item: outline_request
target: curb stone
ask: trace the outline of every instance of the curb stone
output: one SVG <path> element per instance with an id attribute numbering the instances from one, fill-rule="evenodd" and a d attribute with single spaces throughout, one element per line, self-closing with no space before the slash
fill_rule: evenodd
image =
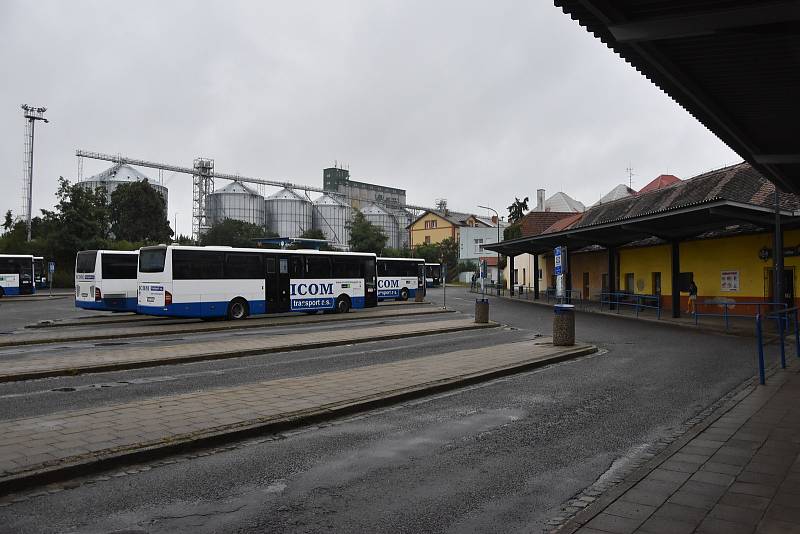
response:
<path id="1" fill-rule="evenodd" d="M 587 345 L 574 349 L 562 350 L 549 357 L 486 370 L 365 397 L 333 404 L 319 406 L 312 409 L 260 420 L 245 421 L 226 428 L 205 433 L 196 432 L 183 439 L 168 439 L 138 448 L 118 449 L 107 455 L 93 454 L 86 457 L 73 457 L 71 462 L 0 478 L 0 496 L 14 492 L 63 480 L 67 478 L 81 476 L 135 462 L 143 462 L 200 448 L 213 446 L 270 433 L 277 433 L 327 421 L 331 419 L 458 388 L 464 386 L 519 373 L 529 370 L 595 353 L 599 350 L 593 345 Z"/>

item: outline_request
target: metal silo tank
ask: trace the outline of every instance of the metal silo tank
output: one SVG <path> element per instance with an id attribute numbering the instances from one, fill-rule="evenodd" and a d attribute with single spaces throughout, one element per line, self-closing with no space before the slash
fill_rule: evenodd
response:
<path id="1" fill-rule="evenodd" d="M 264 198 L 257 192 L 240 182 L 235 181 L 208 195 L 207 200 L 207 210 L 209 221 L 212 225 L 230 219 L 246 222 L 264 228 L 266 223 Z"/>
<path id="2" fill-rule="evenodd" d="M 78 186 L 88 189 L 93 189 L 101 188 L 105 190 L 108 200 L 119 185 L 145 180 L 164 198 L 166 214 L 168 212 L 168 189 L 164 186 L 152 180 L 144 174 L 129 165 L 123 164 L 116 164 L 111 167 L 103 171 L 84 180 L 77 182 Z"/>
<path id="3" fill-rule="evenodd" d="M 291 189 L 285 188 L 266 198 L 265 203 L 268 216 L 268 228 L 273 232 L 277 233 L 279 237 L 298 237 L 308 230 L 312 228 L 312 207 L 311 202 Z"/>
<path id="4" fill-rule="evenodd" d="M 366 220 L 372 224 L 380 228 L 387 236 L 386 247 L 398 248 L 399 244 L 399 232 L 397 219 L 389 210 L 376 204 L 369 204 L 361 210 L 364 215 Z"/>
<path id="5" fill-rule="evenodd" d="M 350 231 L 348 225 L 352 218 L 354 211 L 351 207 L 332 195 L 325 194 L 317 199 L 313 203 L 313 215 L 312 220 L 314 229 L 321 230 L 329 242 L 334 246 L 338 248 L 345 249 L 349 248 Z"/>

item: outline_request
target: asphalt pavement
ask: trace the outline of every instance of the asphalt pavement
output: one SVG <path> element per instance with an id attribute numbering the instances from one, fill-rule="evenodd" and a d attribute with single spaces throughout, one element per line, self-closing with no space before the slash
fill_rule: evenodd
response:
<path id="1" fill-rule="evenodd" d="M 52 493 L 18 496 L 18 501 L 0 509 L 0 531 L 15 532 L 271 532 L 536 532 L 542 530 L 572 497 L 599 480 L 612 480 L 638 461 L 686 430 L 686 424 L 754 374 L 754 351 L 748 339 L 620 318 L 578 313 L 576 337 L 605 349 L 600 354 L 311 428 L 234 445 L 228 450 L 212 451 L 136 466 L 48 488 Z M 500 338 L 551 333 L 552 310 L 542 306 L 491 298 L 490 318 L 516 328 L 420 338 L 257 357 L 7 385 L 0 391 L 2 418 L 123 401 L 139 395 L 157 395 L 342 368 L 477 346 L 486 347 L 487 359 Z M 472 314 L 475 296 L 460 288 L 447 288 L 447 307 Z M 441 289 L 429 291 L 429 299 L 441 303 Z M 51 391 L 63 387 L 77 391 Z"/>

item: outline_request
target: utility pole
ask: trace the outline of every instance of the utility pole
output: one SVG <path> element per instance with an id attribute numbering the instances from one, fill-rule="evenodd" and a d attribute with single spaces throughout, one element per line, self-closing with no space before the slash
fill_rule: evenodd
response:
<path id="1" fill-rule="evenodd" d="M 43 116 L 47 109 L 44 107 L 36 107 L 23 104 L 21 107 L 24 113 L 24 117 L 27 121 L 25 135 L 25 151 L 22 202 L 22 216 L 26 223 L 27 229 L 27 241 L 31 241 L 32 198 L 32 191 L 34 152 L 34 139 L 35 121 L 40 120 L 46 123 L 50 122 Z"/>
<path id="2" fill-rule="evenodd" d="M 499 214 L 495 209 L 485 206 L 480 205 L 477 207 L 489 210 L 495 213 L 496 218 L 497 234 L 497 244 L 501 243 L 500 242 L 500 218 Z M 500 279 L 500 254 L 501 253 L 497 252 L 497 278 L 498 278 L 496 287 L 498 296 L 502 293 L 499 285 Z M 513 284 L 513 273 L 509 273 L 510 275 L 510 279 Z"/>

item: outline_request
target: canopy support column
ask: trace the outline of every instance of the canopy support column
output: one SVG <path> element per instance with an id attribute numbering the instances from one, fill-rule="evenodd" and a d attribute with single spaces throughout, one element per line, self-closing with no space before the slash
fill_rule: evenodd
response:
<path id="1" fill-rule="evenodd" d="M 680 287 L 680 254 L 679 247 L 680 243 L 677 239 L 671 242 L 671 290 L 672 312 L 672 318 L 678 318 L 681 316 Z"/>
<path id="2" fill-rule="evenodd" d="M 608 285 L 607 290 L 609 294 L 615 293 L 617 289 L 616 262 L 616 256 L 617 252 L 616 247 L 609 246 L 607 247 L 608 257 Z M 609 302 L 609 309 L 616 309 L 616 305 L 613 303 L 615 299 L 611 294 L 608 298 Z"/>
<path id="3" fill-rule="evenodd" d="M 516 281 L 514 275 L 514 267 L 515 257 L 513 254 L 508 256 L 509 260 L 509 277 L 508 275 L 509 283 L 509 294 L 512 298 L 514 295 L 514 285 Z"/>

